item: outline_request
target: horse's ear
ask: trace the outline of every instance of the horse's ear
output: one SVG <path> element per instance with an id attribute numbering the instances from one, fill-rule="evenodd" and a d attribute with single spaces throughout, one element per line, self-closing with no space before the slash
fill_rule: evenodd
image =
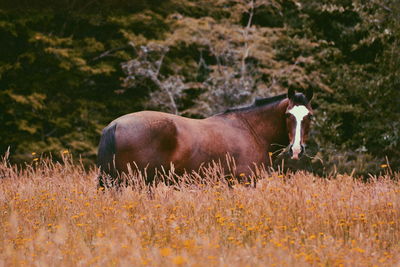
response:
<path id="1" fill-rule="evenodd" d="M 288 89 L 287 96 L 288 99 L 293 99 L 293 98 L 295 95 L 295 91 L 293 87 L 289 87 Z"/>
<path id="2" fill-rule="evenodd" d="M 312 101 L 311 100 L 313 96 L 313 89 L 312 87 L 308 87 L 307 91 L 306 89 L 306 94 L 305 94 L 308 101 Z"/>

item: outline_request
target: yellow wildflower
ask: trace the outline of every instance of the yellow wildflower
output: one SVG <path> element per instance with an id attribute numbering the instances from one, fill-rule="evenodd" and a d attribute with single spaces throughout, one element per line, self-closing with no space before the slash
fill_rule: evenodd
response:
<path id="1" fill-rule="evenodd" d="M 164 256 L 165 257 L 170 255 L 172 251 L 170 248 L 162 248 L 161 250 L 160 248 L 160 252 L 161 256 Z"/>
<path id="2" fill-rule="evenodd" d="M 186 259 L 185 258 L 181 256 L 178 256 L 173 259 L 173 263 L 177 265 L 182 265 L 186 263 Z"/>

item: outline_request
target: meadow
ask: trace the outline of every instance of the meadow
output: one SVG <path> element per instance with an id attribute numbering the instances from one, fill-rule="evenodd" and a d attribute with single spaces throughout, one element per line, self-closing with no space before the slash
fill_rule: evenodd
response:
<path id="1" fill-rule="evenodd" d="M 9 165 L 5 159 L 0 166 L 0 266 L 394 266 L 400 262 L 400 231 L 399 227 L 400 197 L 399 173 L 391 173 L 389 166 L 383 166 L 382 176 L 370 178 L 366 183 L 349 175 L 321 178 L 308 173 L 300 172 L 289 174 L 262 171 L 257 175 L 259 180 L 256 188 L 236 184 L 231 190 L 224 182 L 218 183 L 220 173 L 209 171 L 209 182 L 198 182 L 176 186 L 156 185 L 150 194 L 145 187 L 136 187 L 99 191 L 96 187 L 96 169 L 87 171 L 79 164 L 66 160 L 62 163 L 54 163 L 36 158 L 33 163 L 22 169 Z"/>

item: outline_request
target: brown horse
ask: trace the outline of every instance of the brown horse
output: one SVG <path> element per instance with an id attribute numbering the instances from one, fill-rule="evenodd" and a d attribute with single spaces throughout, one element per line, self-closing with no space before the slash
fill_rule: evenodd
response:
<path id="1" fill-rule="evenodd" d="M 279 144 L 287 147 L 288 154 L 293 159 L 299 159 L 303 153 L 310 126 L 310 119 L 313 113 L 310 103 L 313 93 L 311 88 L 305 94 L 295 93 L 294 89 L 289 89 L 287 94 L 279 95 L 274 97 L 256 100 L 252 106 L 227 110 L 226 112 L 203 119 L 192 119 L 170 114 L 152 111 L 145 111 L 128 114 L 114 120 L 103 130 L 98 151 L 98 165 L 102 173 L 99 177 L 99 186 L 103 186 L 115 180 L 117 176 L 123 173 L 128 173 L 128 166 L 135 166 L 142 170 L 146 169 L 150 178 L 156 169 L 160 170 L 161 166 L 168 168 L 172 162 L 178 174 L 197 169 L 204 163 L 223 161 L 228 153 L 235 160 L 237 173 L 250 174 L 255 165 L 269 164 L 268 152 L 274 151 L 272 144 Z"/>

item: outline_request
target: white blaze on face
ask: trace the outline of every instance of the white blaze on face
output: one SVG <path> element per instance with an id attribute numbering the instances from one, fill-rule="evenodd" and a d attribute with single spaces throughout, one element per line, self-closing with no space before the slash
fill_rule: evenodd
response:
<path id="1" fill-rule="evenodd" d="M 295 117 L 296 123 L 295 135 L 292 148 L 293 154 L 292 158 L 297 159 L 301 151 L 301 129 L 302 121 L 305 116 L 309 114 L 309 110 L 303 105 L 299 106 L 295 106 L 287 112 L 293 115 Z"/>

